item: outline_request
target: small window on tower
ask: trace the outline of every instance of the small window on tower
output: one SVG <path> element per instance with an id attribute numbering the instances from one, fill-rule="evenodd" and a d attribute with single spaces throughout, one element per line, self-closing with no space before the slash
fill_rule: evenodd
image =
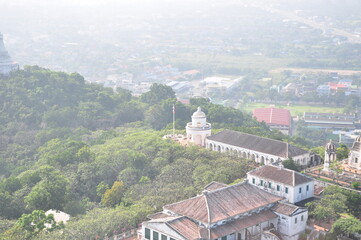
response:
<path id="1" fill-rule="evenodd" d="M 355 158 L 355 163 L 358 163 L 358 158 Z"/>

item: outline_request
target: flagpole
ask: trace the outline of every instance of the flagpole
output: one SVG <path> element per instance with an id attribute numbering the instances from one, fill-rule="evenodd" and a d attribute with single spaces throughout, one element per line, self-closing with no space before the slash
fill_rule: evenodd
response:
<path id="1" fill-rule="evenodd" d="M 175 136 L 175 107 L 173 103 L 173 136 Z"/>

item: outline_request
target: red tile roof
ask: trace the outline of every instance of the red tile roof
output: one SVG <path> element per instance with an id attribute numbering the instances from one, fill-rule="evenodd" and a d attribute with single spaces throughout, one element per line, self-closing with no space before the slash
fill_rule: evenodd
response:
<path id="1" fill-rule="evenodd" d="M 272 108 L 258 108 L 253 110 L 253 117 L 254 117 L 260 122 L 264 121 L 266 124 L 273 125 L 283 125 L 290 126 L 291 122 L 291 116 L 290 111 L 286 109 Z"/>
<path id="2" fill-rule="evenodd" d="M 213 223 L 230 218 L 243 213 L 274 203 L 283 199 L 283 198 L 264 191 L 248 183 L 240 183 L 235 185 L 229 186 L 212 191 L 204 191 L 202 195 L 197 196 L 180 202 L 164 206 L 164 209 L 187 217 L 208 224 Z"/>
<path id="3" fill-rule="evenodd" d="M 331 82 L 328 83 L 328 84 L 331 89 L 333 90 L 337 90 L 339 88 L 346 88 L 348 87 L 344 84 L 337 83 Z"/>

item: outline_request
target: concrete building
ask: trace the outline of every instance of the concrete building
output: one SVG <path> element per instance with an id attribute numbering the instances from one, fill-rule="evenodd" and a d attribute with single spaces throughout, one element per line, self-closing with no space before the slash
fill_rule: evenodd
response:
<path id="1" fill-rule="evenodd" d="M 314 155 L 309 152 L 285 142 L 244 133 L 230 130 L 225 130 L 206 138 L 206 148 L 213 150 L 213 151 L 226 152 L 250 159 L 262 164 L 270 164 L 283 161 L 292 158 L 295 162 L 297 164 L 304 167 L 308 166 L 317 165 L 316 160 Z"/>
<path id="2" fill-rule="evenodd" d="M 247 173 L 247 178 L 249 183 L 262 189 L 273 194 L 286 198 L 290 203 L 296 203 L 313 197 L 314 187 L 314 180 L 311 178 L 295 171 L 278 166 L 266 165 L 258 168 Z"/>
<path id="3" fill-rule="evenodd" d="M 187 123 L 186 130 L 186 135 L 188 142 L 198 145 L 202 146 L 204 147 L 206 143 L 206 138 L 211 135 L 211 124 L 206 121 L 206 116 L 204 112 L 203 113 L 200 107 L 198 107 L 197 111 L 193 113 L 192 118 L 192 122 Z"/>
<path id="4" fill-rule="evenodd" d="M 3 40 L 3 36 L 0 32 L 0 74 L 3 75 L 9 75 L 9 73 L 13 71 L 17 71 L 19 68 L 18 64 L 14 63 L 5 48 Z"/>
<path id="5" fill-rule="evenodd" d="M 286 109 L 272 108 L 258 108 L 253 110 L 253 117 L 257 119 L 257 121 L 262 122 L 264 122 L 272 129 L 278 130 L 287 135 L 291 135 L 292 124 L 292 120 L 291 116 L 290 111 Z"/>
<path id="6" fill-rule="evenodd" d="M 219 183 L 214 182 L 208 185 L 201 194 L 192 198 L 164 206 L 163 211 L 149 216 L 150 220 L 143 223 L 141 232 L 137 239 L 148 240 L 238 240 L 245 239 L 294 240 L 298 239 L 299 235 L 305 231 L 306 222 L 308 217 L 308 212 L 306 208 L 301 208 L 289 203 L 282 202 L 284 198 L 270 193 L 259 188 L 245 181 L 245 182 L 229 186 Z"/>

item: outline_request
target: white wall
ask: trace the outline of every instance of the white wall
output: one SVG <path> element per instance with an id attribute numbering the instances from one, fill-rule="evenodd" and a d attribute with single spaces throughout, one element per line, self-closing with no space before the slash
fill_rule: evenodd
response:
<path id="1" fill-rule="evenodd" d="M 258 187 L 266 191 L 279 196 L 284 197 L 291 203 L 295 203 L 311 197 L 313 197 L 314 186 L 314 182 L 312 181 L 295 187 L 281 183 L 261 178 L 252 175 L 247 173 L 248 184 L 249 183 Z M 279 191 L 277 191 L 277 185 L 281 186 Z M 263 181 L 263 186 L 260 186 L 260 183 L 262 179 Z M 269 182 L 271 183 L 271 188 L 267 187 Z M 302 188 L 301 193 L 299 193 L 299 188 Z M 308 185 L 310 190 L 306 191 Z M 286 193 L 286 188 L 288 188 L 288 193 Z M 253 183 L 253 179 L 255 179 L 255 183 Z"/>

